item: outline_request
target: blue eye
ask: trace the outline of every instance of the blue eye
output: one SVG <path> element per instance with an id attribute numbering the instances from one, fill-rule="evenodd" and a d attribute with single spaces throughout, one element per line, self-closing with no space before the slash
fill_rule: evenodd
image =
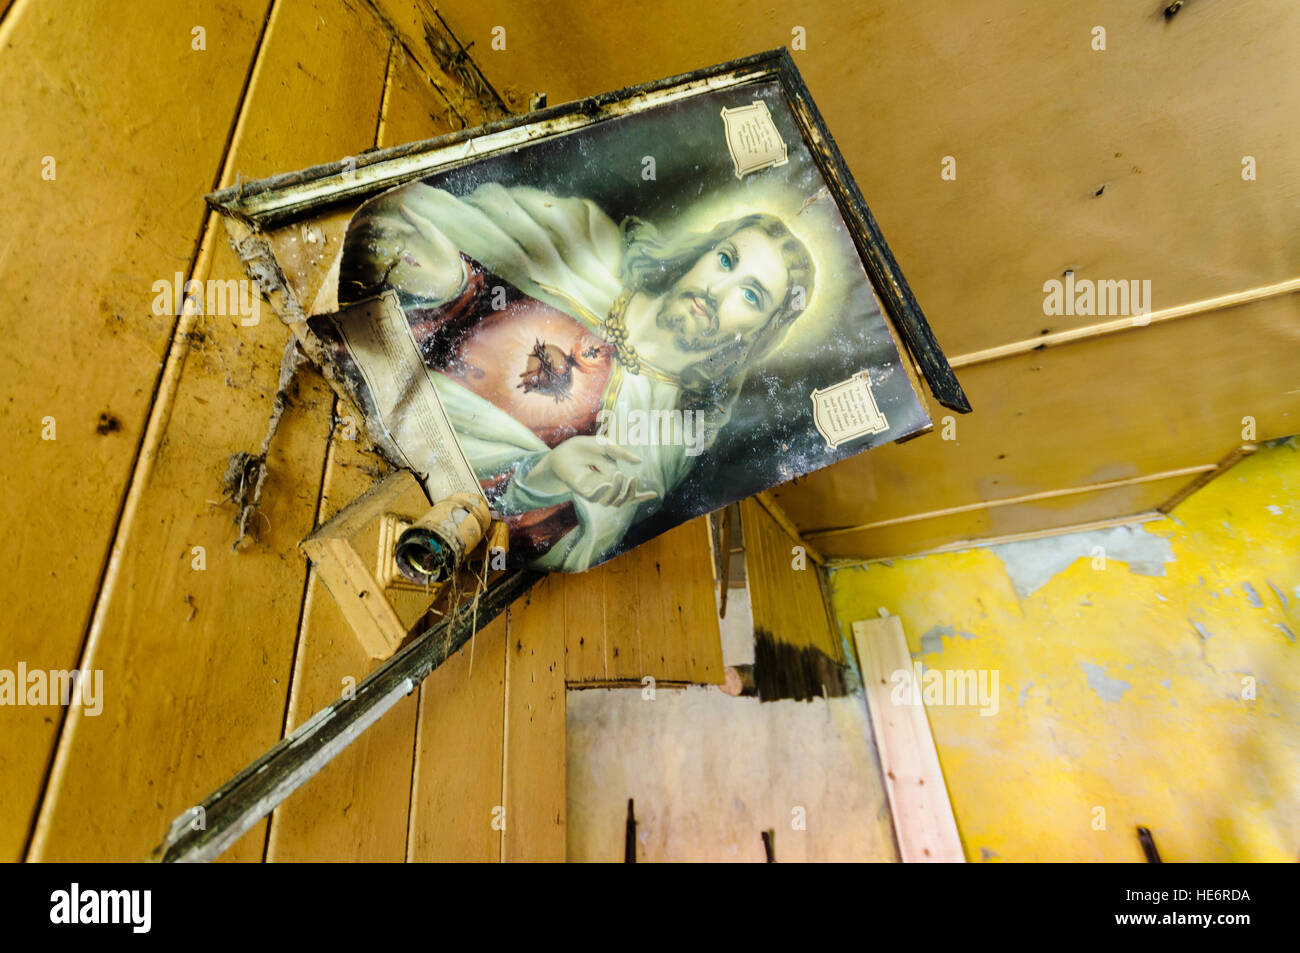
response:
<path id="1" fill-rule="evenodd" d="M 730 256 L 725 252 L 719 252 L 719 261 L 724 270 L 730 270 L 733 266 L 733 262 Z"/>
<path id="2" fill-rule="evenodd" d="M 759 302 L 757 294 L 752 289 L 746 288 L 743 292 L 743 296 L 748 303 L 756 307 L 758 306 Z"/>

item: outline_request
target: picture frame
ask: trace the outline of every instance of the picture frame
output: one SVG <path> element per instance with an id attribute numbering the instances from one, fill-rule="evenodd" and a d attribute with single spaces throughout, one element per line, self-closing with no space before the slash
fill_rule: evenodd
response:
<path id="1" fill-rule="evenodd" d="M 682 522 L 884 442 L 906 439 L 931 429 L 919 383 L 945 408 L 969 413 L 969 403 L 787 50 L 778 49 L 658 81 L 215 192 L 207 197 L 249 272 L 314 364 L 362 413 L 368 433 L 387 458 L 420 474 L 433 500 L 457 491 L 482 491 L 511 522 L 511 556 L 534 568 L 580 572 Z"/>

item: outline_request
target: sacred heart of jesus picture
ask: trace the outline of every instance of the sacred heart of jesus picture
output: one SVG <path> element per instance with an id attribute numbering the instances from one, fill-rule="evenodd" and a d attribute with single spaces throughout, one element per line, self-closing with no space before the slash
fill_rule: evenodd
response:
<path id="1" fill-rule="evenodd" d="M 965 400 L 787 56 L 766 55 L 493 125 L 450 145 L 373 158 L 366 171 L 376 183 L 353 212 L 306 321 L 307 350 L 362 413 L 369 435 L 391 461 L 420 475 L 433 500 L 455 491 L 481 492 L 509 527 L 511 559 L 537 569 L 572 572 L 592 567 L 686 520 L 869 449 L 929 429 L 930 419 L 916 385 L 922 377 Z M 412 159 L 430 156 L 414 175 Z"/>

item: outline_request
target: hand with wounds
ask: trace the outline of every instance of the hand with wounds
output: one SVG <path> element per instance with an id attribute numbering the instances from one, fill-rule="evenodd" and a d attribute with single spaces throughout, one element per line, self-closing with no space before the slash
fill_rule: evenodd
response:
<path id="1" fill-rule="evenodd" d="M 607 506 L 620 506 L 630 503 L 640 503 L 659 497 L 658 492 L 651 490 L 638 491 L 638 477 L 629 475 L 622 470 L 621 463 L 640 465 L 641 458 L 627 449 L 598 437 L 575 435 L 547 452 L 528 474 L 529 483 L 540 492 L 551 494 L 568 492 L 594 503 Z"/>

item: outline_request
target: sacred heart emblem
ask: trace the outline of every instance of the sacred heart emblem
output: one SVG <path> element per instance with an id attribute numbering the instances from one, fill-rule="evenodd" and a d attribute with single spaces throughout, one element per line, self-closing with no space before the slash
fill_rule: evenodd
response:
<path id="1" fill-rule="evenodd" d="M 573 367 L 578 364 L 577 359 L 554 344 L 545 343 L 538 339 L 529 355 L 518 385 L 525 393 L 535 392 L 553 397 L 556 403 L 567 400 L 571 393 Z"/>

